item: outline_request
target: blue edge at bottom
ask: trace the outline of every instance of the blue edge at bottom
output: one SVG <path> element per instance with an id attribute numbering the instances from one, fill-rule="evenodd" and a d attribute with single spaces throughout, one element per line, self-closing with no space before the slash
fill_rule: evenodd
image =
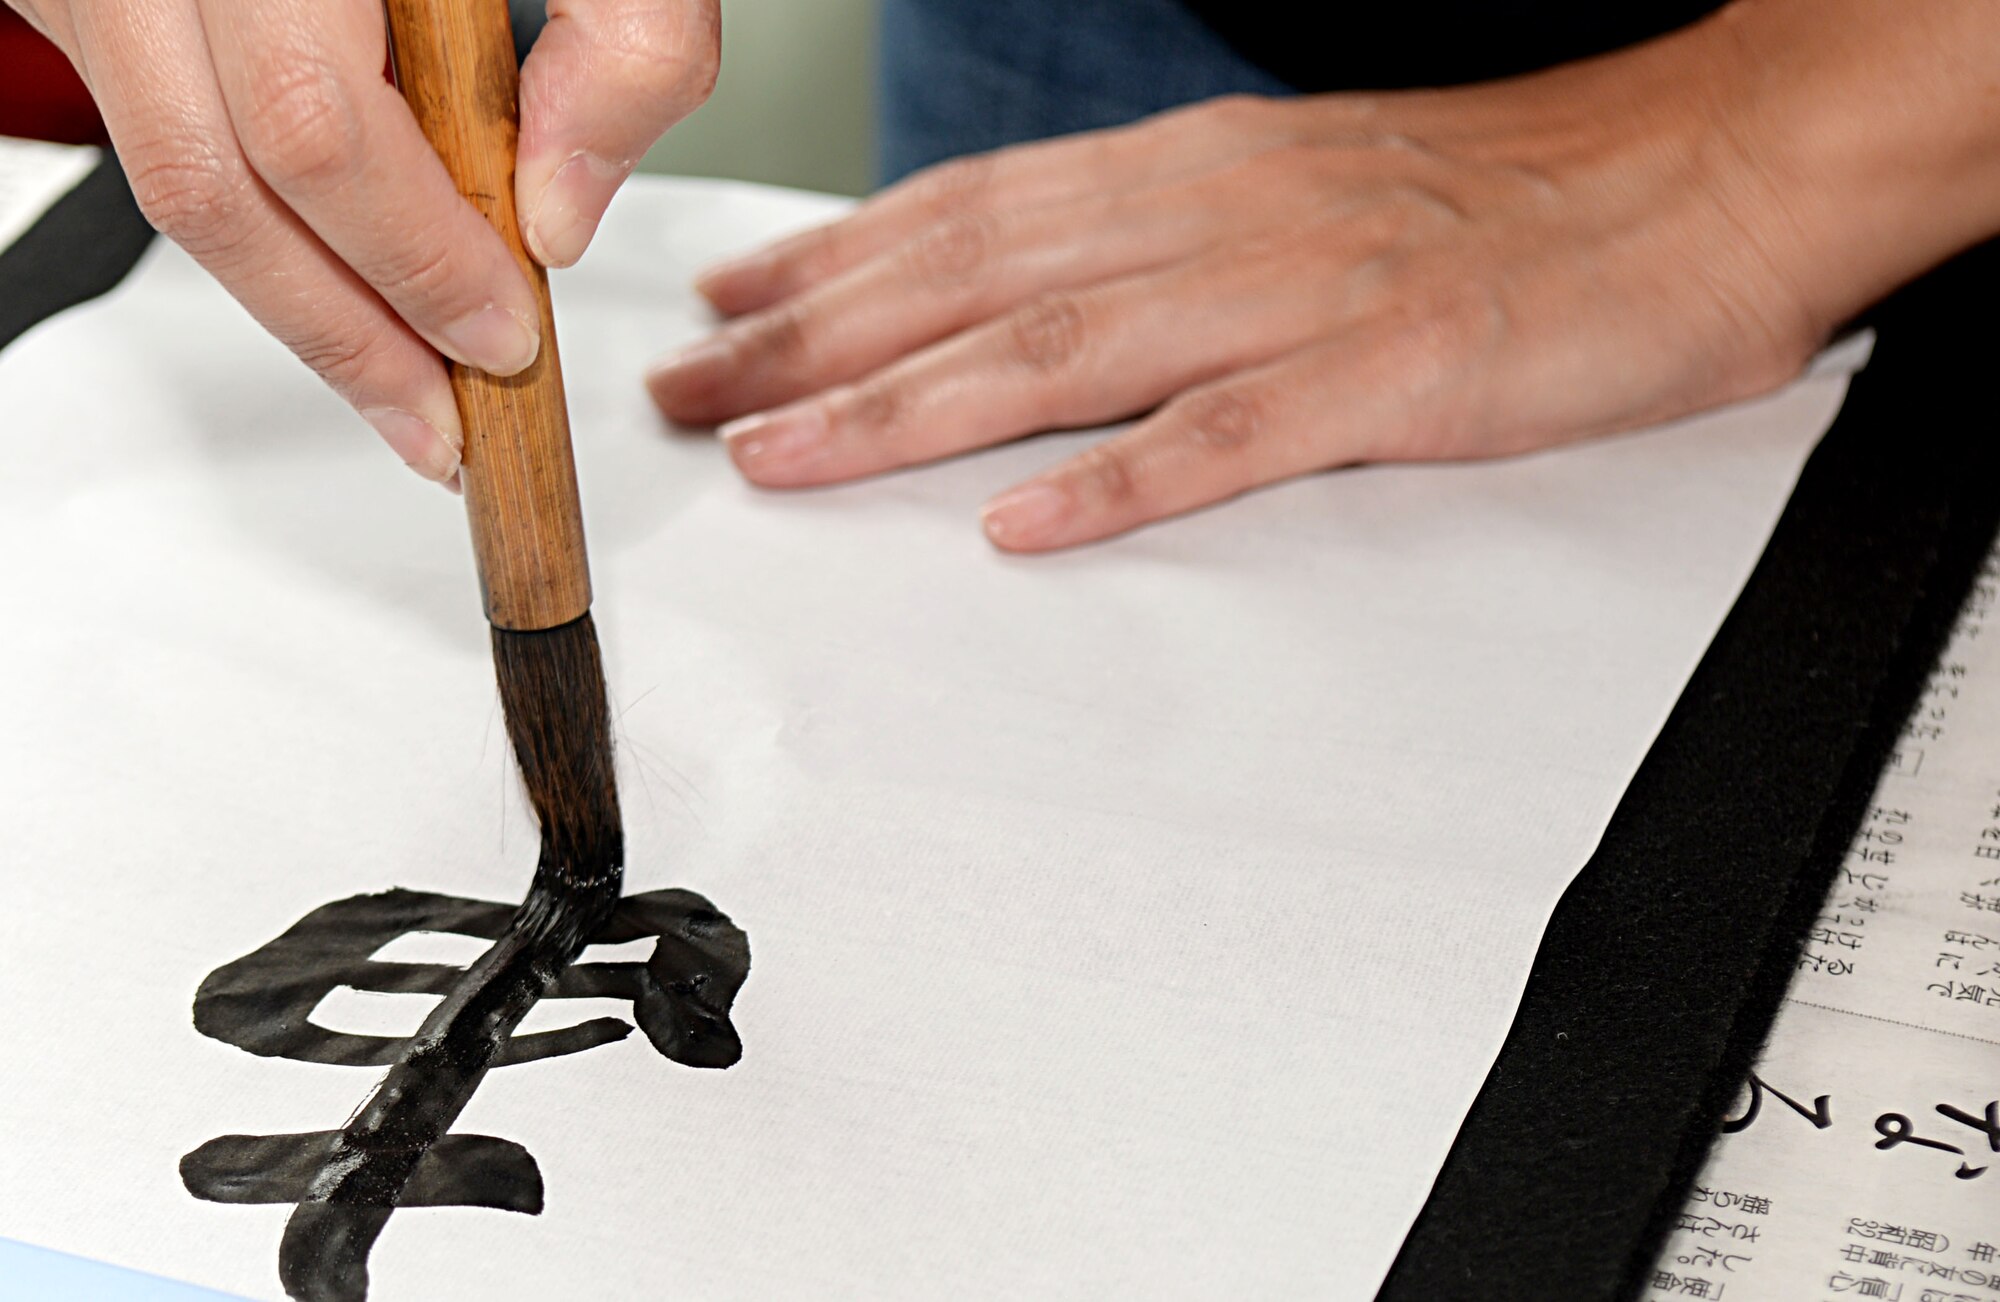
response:
<path id="1" fill-rule="evenodd" d="M 234 1296 L 96 1261 L 0 1238 L 0 1302 L 243 1302 Z"/>

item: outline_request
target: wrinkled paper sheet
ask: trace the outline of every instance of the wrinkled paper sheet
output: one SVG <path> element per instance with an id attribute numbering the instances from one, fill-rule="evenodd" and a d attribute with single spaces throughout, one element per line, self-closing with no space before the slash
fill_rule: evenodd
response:
<path id="1" fill-rule="evenodd" d="M 1364 469 L 1314 477 L 1109 544 L 1033 560 L 997 555 L 975 527 L 985 497 L 1091 441 L 1050 437 L 837 490 L 774 495 L 744 485 L 710 437 L 666 430 L 639 385 L 644 363 L 709 326 L 687 280 L 707 260 L 840 211 L 835 200 L 730 184 L 641 180 L 620 197 L 584 267 L 555 278 L 632 844 L 629 889 L 698 889 L 748 930 L 755 963 L 736 1008 L 746 1056 L 723 1073 L 675 1066 L 638 1038 L 492 1073 L 455 1129 L 525 1143 L 545 1177 L 546 1210 L 405 1209 L 372 1255 L 375 1298 L 1370 1297 L 1390 1264 L 1506 1031 L 1544 926 L 1733 599 L 1864 350 L 1854 348 L 1783 394 L 1653 432 L 1493 464 Z M 0 479 L 0 789 L 7 804 L 0 1007 L 0 1234 L 258 1297 L 277 1296 L 276 1247 L 289 1207 L 212 1205 L 183 1191 L 176 1162 L 210 1137 L 337 1128 L 379 1072 L 256 1057 L 196 1033 L 189 1004 L 205 973 L 262 945 L 321 903 L 394 886 L 511 901 L 528 882 L 535 838 L 510 774 L 459 503 L 412 476 L 176 249 L 158 246 L 129 284 L 0 353 L 9 468 Z M 344 991 L 341 1014 L 416 1028 L 424 999 Z M 630 1011 L 611 1001 L 545 1001 L 528 1028 Z"/>

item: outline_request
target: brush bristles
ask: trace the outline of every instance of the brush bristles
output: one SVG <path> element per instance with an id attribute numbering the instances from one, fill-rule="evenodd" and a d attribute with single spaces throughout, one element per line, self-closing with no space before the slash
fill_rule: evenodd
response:
<path id="1" fill-rule="evenodd" d="M 533 933 L 555 931 L 574 954 L 603 923 L 616 904 L 622 883 L 623 837 L 613 764 L 611 718 L 594 619 L 587 613 L 576 621 L 549 630 L 525 632 L 492 629 L 493 654 L 507 732 L 541 830 L 541 851 L 534 884 L 519 923 Z"/>

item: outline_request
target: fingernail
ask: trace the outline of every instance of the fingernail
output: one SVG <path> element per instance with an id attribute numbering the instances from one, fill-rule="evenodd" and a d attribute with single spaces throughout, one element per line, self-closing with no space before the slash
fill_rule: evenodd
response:
<path id="1" fill-rule="evenodd" d="M 718 432 L 732 456 L 747 472 L 768 467 L 781 467 L 807 458 L 824 448 L 829 433 L 825 412 L 815 404 L 753 415 L 723 425 Z"/>
<path id="2" fill-rule="evenodd" d="M 982 525 L 989 539 L 999 545 L 1013 547 L 1032 545 L 1047 540 L 1056 525 L 1070 513 L 1069 495 L 1052 483 L 1041 481 L 1020 485 L 993 499 L 982 511 Z"/>
<path id="3" fill-rule="evenodd" d="M 678 403 L 702 394 L 716 385 L 729 368 L 733 353 L 731 346 L 719 339 L 711 338 L 668 356 L 655 363 L 647 372 L 646 381 L 656 400 L 671 410 Z"/>
<path id="4" fill-rule="evenodd" d="M 578 152 L 565 161 L 536 198 L 522 229 L 532 255 L 546 267 L 557 268 L 572 266 L 584 253 L 610 201 L 627 172 L 625 168 L 586 152 Z"/>
<path id="5" fill-rule="evenodd" d="M 389 408 L 376 408 L 360 412 L 395 454 L 424 478 L 441 483 L 455 479 L 460 462 L 460 449 L 431 423 L 408 411 Z"/>
<path id="6" fill-rule="evenodd" d="M 525 315 L 491 304 L 455 320 L 442 331 L 447 349 L 456 360 L 499 376 L 510 376 L 526 369 L 536 358 L 539 348 L 538 332 Z"/>
<path id="7" fill-rule="evenodd" d="M 455 470 L 450 477 L 442 482 L 442 486 L 452 495 L 462 497 L 464 493 L 462 478 L 462 470 Z"/>

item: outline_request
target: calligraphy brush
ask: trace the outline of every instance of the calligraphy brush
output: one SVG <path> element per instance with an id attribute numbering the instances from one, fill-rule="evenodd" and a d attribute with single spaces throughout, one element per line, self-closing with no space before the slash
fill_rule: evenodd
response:
<path id="1" fill-rule="evenodd" d="M 465 434 L 461 475 L 507 731 L 541 829 L 541 859 L 529 907 L 542 906 L 535 922 L 581 947 L 616 903 L 622 869 L 622 833 L 612 764 L 610 725 L 596 631 L 590 613 L 591 587 L 547 274 L 523 248 L 514 202 L 518 75 L 506 0 L 388 0 L 387 15 L 398 83 L 421 128 L 460 190 L 501 236 L 535 289 L 540 318 L 541 351 L 527 371 L 505 378 L 454 363 L 449 370 Z"/>
<path id="2" fill-rule="evenodd" d="M 514 203 L 518 76 L 506 0 L 388 0 L 386 11 L 398 83 L 419 124 L 463 195 L 488 218 L 536 289 L 541 321 L 540 355 L 529 369 L 505 379 L 453 364 L 450 378 L 464 424 L 463 483 L 506 727 L 540 830 L 540 854 L 530 891 L 503 934 L 446 993 L 362 1108 L 329 1143 L 327 1156 L 286 1226 L 280 1249 L 280 1281 L 294 1298 L 349 1302 L 366 1296 L 368 1252 L 431 1144 L 448 1131 L 519 1021 L 609 918 L 620 896 L 624 847 L 611 750 L 611 724 L 596 632 L 578 494 L 546 274 L 523 249 Z"/>

